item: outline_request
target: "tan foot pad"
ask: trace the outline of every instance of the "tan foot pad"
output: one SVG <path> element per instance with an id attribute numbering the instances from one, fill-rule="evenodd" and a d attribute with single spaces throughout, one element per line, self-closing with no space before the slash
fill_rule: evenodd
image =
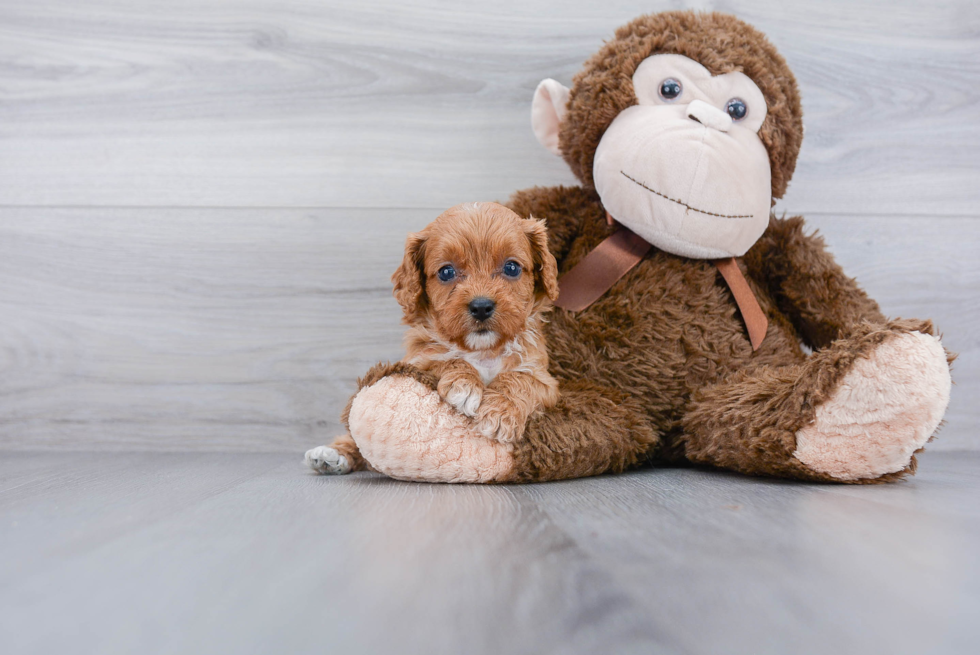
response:
<path id="1" fill-rule="evenodd" d="M 794 456 L 809 468 L 842 480 L 872 479 L 904 469 L 909 463 L 914 452 L 925 444 L 938 427 L 949 401 L 951 380 L 945 351 L 936 337 L 916 332 L 896 336 L 882 344 L 866 358 L 856 362 L 832 397 L 817 409 L 815 422 L 796 434 L 797 447 Z"/>
<path id="2" fill-rule="evenodd" d="M 466 417 L 440 398 L 437 392 L 413 379 L 392 375 L 362 389 L 354 399 L 349 416 L 350 433 L 364 457 L 377 470 L 396 479 L 436 482 L 459 482 L 482 483 L 509 479 L 514 466 L 513 455 L 508 447 L 479 434 L 472 419 Z"/>

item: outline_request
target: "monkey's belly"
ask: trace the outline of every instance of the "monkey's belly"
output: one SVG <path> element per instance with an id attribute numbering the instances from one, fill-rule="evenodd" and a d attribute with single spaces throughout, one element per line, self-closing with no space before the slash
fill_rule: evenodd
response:
<path id="1" fill-rule="evenodd" d="M 760 350 L 753 352 L 740 314 L 727 286 L 711 262 L 678 257 L 656 251 L 630 272 L 593 305 L 578 314 L 556 309 L 547 329 L 552 372 L 560 380 L 587 380 L 642 399 L 653 421 L 661 431 L 670 431 L 679 418 L 693 390 L 718 382 L 735 371 L 765 365 L 796 364 L 804 359 L 796 333 L 786 319 L 770 312 L 770 325 Z M 767 310 L 774 303 L 757 289 L 758 302 Z"/>

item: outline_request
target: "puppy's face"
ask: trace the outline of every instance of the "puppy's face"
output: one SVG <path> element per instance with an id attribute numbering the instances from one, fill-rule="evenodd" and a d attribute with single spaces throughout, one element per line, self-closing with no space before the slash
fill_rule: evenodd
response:
<path id="1" fill-rule="evenodd" d="M 413 325 L 424 323 L 436 331 L 440 339 L 466 350 L 487 350 L 499 347 L 524 330 L 528 316 L 547 307 L 557 296 L 557 266 L 547 247 L 547 235 L 543 221 L 524 219 L 497 203 L 471 203 L 450 208 L 421 232 L 408 237 L 404 262 L 393 276 L 396 298 L 404 309 L 406 323 Z"/>

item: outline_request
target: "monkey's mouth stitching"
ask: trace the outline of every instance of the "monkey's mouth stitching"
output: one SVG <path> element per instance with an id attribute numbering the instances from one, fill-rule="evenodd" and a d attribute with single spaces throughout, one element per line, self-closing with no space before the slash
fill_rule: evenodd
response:
<path id="1" fill-rule="evenodd" d="M 620 173 L 625 177 L 639 186 L 656 195 L 672 202 L 680 205 L 692 211 L 716 217 L 731 219 L 744 219 L 753 218 L 753 215 L 725 215 L 706 211 L 695 208 L 679 200 L 671 198 L 649 187 L 643 183 L 633 178 L 621 170 Z"/>

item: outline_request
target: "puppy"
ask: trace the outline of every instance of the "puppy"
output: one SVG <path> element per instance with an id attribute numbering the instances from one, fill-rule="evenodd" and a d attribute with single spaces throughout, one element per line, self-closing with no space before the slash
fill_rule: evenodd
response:
<path id="1" fill-rule="evenodd" d="M 528 418 L 535 412 L 558 403 L 558 382 L 548 373 L 548 357 L 543 331 L 544 316 L 558 295 L 556 260 L 547 249 L 547 232 L 543 221 L 524 219 L 497 203 L 469 203 L 450 208 L 419 233 L 408 235 L 403 263 L 392 277 L 395 298 L 403 308 L 403 322 L 409 326 L 405 339 L 406 356 L 403 361 L 437 376 L 439 395 L 460 412 L 475 419 L 477 429 L 486 436 L 510 444 L 522 436 Z M 306 462 L 320 473 L 346 473 L 367 466 L 349 435 L 343 435 L 330 444 L 307 452 Z"/>

